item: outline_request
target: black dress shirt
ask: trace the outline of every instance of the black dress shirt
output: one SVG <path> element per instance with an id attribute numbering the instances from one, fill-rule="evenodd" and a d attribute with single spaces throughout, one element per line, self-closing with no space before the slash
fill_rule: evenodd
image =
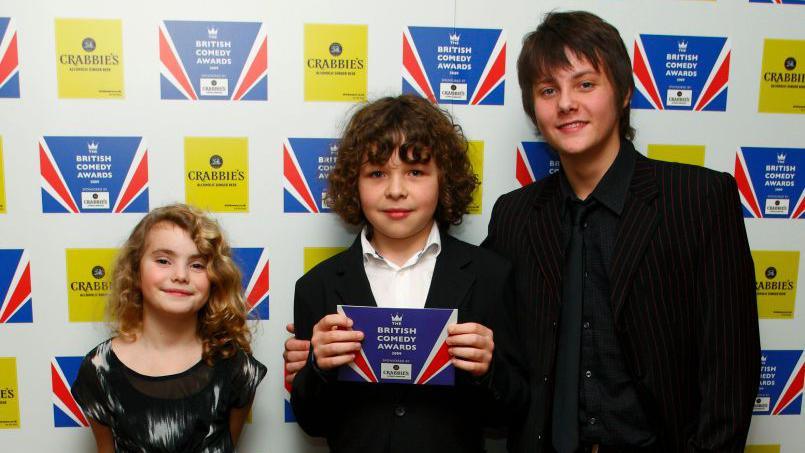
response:
<path id="1" fill-rule="evenodd" d="M 579 407 L 580 441 L 584 444 L 600 444 L 610 446 L 643 447 L 650 445 L 656 439 L 638 397 L 632 377 L 627 370 L 615 330 L 611 304 L 609 276 L 617 231 L 635 165 L 635 155 L 622 147 L 612 165 L 587 199 L 582 201 L 574 193 L 564 173 L 560 173 L 560 186 L 563 199 L 562 210 L 562 229 L 564 244 L 569 238 L 571 226 L 568 203 L 583 203 L 589 208 L 583 223 L 583 304 L 579 388 Z M 564 377 L 556 375 L 557 381 Z"/>

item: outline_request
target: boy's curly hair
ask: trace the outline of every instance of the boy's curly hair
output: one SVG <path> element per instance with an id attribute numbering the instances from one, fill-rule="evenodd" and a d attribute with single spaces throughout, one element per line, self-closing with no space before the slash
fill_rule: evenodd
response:
<path id="1" fill-rule="evenodd" d="M 366 162 L 381 165 L 388 161 L 395 150 L 399 148 L 399 158 L 406 163 L 428 162 L 432 157 L 438 169 L 439 195 L 434 217 L 440 228 L 446 229 L 451 225 L 459 225 L 472 200 L 472 192 L 480 184 L 471 167 L 468 155 L 468 145 L 460 126 L 454 123 L 450 114 L 423 98 L 408 94 L 395 97 L 385 97 L 363 105 L 350 119 L 339 145 L 335 167 L 329 177 L 329 185 L 326 200 L 331 209 L 338 214 L 348 223 L 355 225 L 366 224 L 366 219 L 361 208 L 358 190 L 358 180 L 361 166 Z"/>
<path id="2" fill-rule="evenodd" d="M 197 333 L 203 344 L 203 359 L 211 366 L 217 358 L 229 358 L 239 349 L 250 354 L 251 333 L 246 323 L 247 309 L 242 295 L 241 274 L 231 255 L 231 250 L 217 222 L 198 209 L 184 204 L 175 204 L 154 209 L 140 221 L 118 253 L 113 270 L 111 291 L 108 303 L 108 313 L 112 321 L 114 333 L 128 340 L 133 339 L 142 327 L 143 311 L 143 296 L 141 288 L 141 262 L 145 250 L 148 233 L 159 224 L 172 224 L 187 232 L 201 254 L 206 260 L 207 272 L 210 282 L 209 300 L 198 312 Z"/>

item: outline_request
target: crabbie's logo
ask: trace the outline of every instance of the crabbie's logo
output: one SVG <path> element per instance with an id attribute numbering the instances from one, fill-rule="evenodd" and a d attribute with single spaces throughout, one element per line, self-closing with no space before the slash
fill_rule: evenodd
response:
<path id="1" fill-rule="evenodd" d="M 520 185 L 524 186 L 539 180 L 551 174 L 558 172 L 560 168 L 560 162 L 556 153 L 545 142 L 523 141 L 518 144 L 516 152 L 516 163 L 515 176 Z"/>
<path id="2" fill-rule="evenodd" d="M 160 82 L 162 99 L 202 100 L 267 100 L 267 36 L 263 24 L 258 22 L 163 21 L 159 28 Z"/>
<path id="3" fill-rule="evenodd" d="M 735 175 L 745 218 L 780 218 L 799 219 L 805 216 L 805 181 L 798 169 L 805 168 L 805 148 L 796 148 L 740 147 L 736 155 L 735 164 Z"/>
<path id="4" fill-rule="evenodd" d="M 283 187 L 284 213 L 315 213 L 330 212 L 326 202 L 328 178 L 335 166 L 338 149 L 338 139 L 332 138 L 288 138 L 283 145 Z"/>
<path id="5" fill-rule="evenodd" d="M 55 19 L 55 24 L 58 92 L 60 98 L 124 98 L 122 29 L 121 20 L 115 19 Z"/>
<path id="6" fill-rule="evenodd" d="M 148 153 L 142 137 L 45 136 L 39 140 L 39 150 L 42 209 L 44 213 L 120 213 L 148 211 Z"/>
<path id="7" fill-rule="evenodd" d="M 214 212 L 248 212 L 249 207 L 248 148 L 248 139 L 244 137 L 185 137 L 185 162 L 186 172 L 185 185 L 187 202 Z"/>
<path id="8" fill-rule="evenodd" d="M 0 429 L 16 429 L 20 428 L 19 393 L 15 357 L 0 357 Z"/>
<path id="9" fill-rule="evenodd" d="M 753 415 L 799 415 L 801 411 L 803 391 L 803 382 L 805 378 L 805 363 L 802 350 L 765 350 L 761 352 L 760 383 L 754 406 Z"/>
<path id="10" fill-rule="evenodd" d="M 100 322 L 104 320 L 104 312 L 107 298 L 111 289 L 112 265 L 118 249 L 66 249 L 68 316 L 70 322 Z"/>
<path id="11" fill-rule="evenodd" d="M 405 29 L 403 35 L 403 50 L 402 87 L 403 93 L 414 93 L 439 104 L 504 105 L 505 79 L 506 43 L 501 29 L 454 28 L 448 27 L 422 27 L 410 26 Z"/>
<path id="12" fill-rule="evenodd" d="M 29 323 L 33 322 L 32 305 L 30 259 L 27 251 L 22 249 L 0 249 L 0 324 L 7 323 Z"/>
<path id="13" fill-rule="evenodd" d="M 0 98 L 20 98 L 19 69 L 19 61 L 17 43 L 17 34 L 14 19 L 7 17 L 0 17 Z"/>
<path id="14" fill-rule="evenodd" d="M 361 101 L 366 100 L 368 59 L 368 27 L 364 25 L 324 24 L 304 24 L 304 101 Z"/>
<path id="15" fill-rule="evenodd" d="M 67 357 L 54 357 L 51 362 L 51 372 L 52 392 L 54 427 L 85 427 L 89 426 L 88 421 L 71 393 L 71 389 L 78 375 L 78 371 L 84 357 L 78 356 L 69 356 Z"/>
<path id="16" fill-rule="evenodd" d="M 767 319 L 792 319 L 794 316 L 800 251 L 751 251 L 755 268 L 755 275 L 758 309 L 759 318 Z"/>
<path id="17" fill-rule="evenodd" d="M 633 72 L 636 90 L 632 99 L 632 107 L 637 109 L 713 111 L 726 111 L 731 49 L 730 39 L 721 37 L 680 36 L 641 34 L 636 37 L 633 52 Z"/>
<path id="18" fill-rule="evenodd" d="M 242 286 L 248 311 L 249 319 L 269 320 L 269 262 L 267 252 L 265 248 L 232 248 L 233 259 L 240 269 L 242 276 Z"/>

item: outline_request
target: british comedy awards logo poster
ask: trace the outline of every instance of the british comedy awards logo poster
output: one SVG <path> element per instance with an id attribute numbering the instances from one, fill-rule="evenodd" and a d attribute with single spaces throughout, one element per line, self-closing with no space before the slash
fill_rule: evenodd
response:
<path id="1" fill-rule="evenodd" d="M 736 154 L 735 167 L 735 176 L 739 191 L 745 218 L 782 218 L 799 219 L 805 215 L 805 184 L 797 169 L 805 164 L 805 148 L 741 147 Z"/>
<path id="2" fill-rule="evenodd" d="M 502 30 L 498 29 L 488 29 L 409 26 L 403 31 L 403 50 L 402 89 L 403 93 L 414 93 L 440 104 L 504 105 L 506 45 Z"/>
<path id="3" fill-rule="evenodd" d="M 159 28 L 160 90 L 162 99 L 209 100 L 267 100 L 267 37 L 263 25 L 257 22 L 163 21 Z"/>
<path id="4" fill-rule="evenodd" d="M 731 49 L 730 41 L 723 37 L 680 36 L 641 34 L 635 38 L 633 57 L 633 72 L 636 89 L 632 101 L 632 107 L 638 109 L 713 111 L 725 111 L 727 106 L 727 98 Z"/>
<path id="5" fill-rule="evenodd" d="M 42 208 L 44 213 L 143 213 L 149 210 L 148 190 L 149 186 L 147 148 L 142 137 L 58 136 L 45 136 L 39 140 L 40 173 Z"/>
<path id="6" fill-rule="evenodd" d="M 338 148 L 338 138 L 288 138 L 283 145 L 283 199 L 284 213 L 318 213 L 331 211 L 326 203 L 327 189 L 327 180 L 335 165 Z"/>

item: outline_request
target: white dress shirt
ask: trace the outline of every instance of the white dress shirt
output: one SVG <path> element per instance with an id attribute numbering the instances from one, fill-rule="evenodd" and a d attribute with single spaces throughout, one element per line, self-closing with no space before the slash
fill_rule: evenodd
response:
<path id="1" fill-rule="evenodd" d="M 378 253 L 366 237 L 366 227 L 361 233 L 361 240 L 364 268 L 370 284 L 373 295 L 378 307 L 397 308 L 424 308 L 433 274 L 437 257 L 441 250 L 440 234 L 435 221 L 423 249 L 411 256 L 402 266 L 398 266 L 385 258 Z"/>

